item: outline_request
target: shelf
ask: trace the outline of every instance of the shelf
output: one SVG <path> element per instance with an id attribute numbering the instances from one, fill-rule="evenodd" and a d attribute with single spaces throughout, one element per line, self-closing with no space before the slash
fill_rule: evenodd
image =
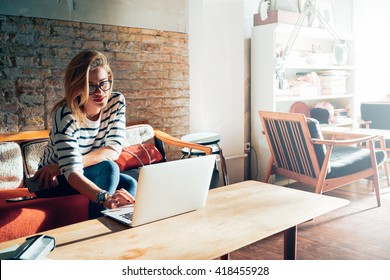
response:
<path id="1" fill-rule="evenodd" d="M 325 40 L 334 40 L 334 38 L 326 29 L 309 27 L 302 26 L 299 32 L 299 37 L 302 38 L 318 39 Z M 275 29 L 279 35 L 290 36 L 294 28 L 294 25 L 279 23 L 275 23 L 270 27 Z M 343 40 L 349 41 L 353 41 L 355 39 L 354 38 L 353 34 L 349 33 L 342 33 L 338 32 L 339 37 Z"/>
<path id="2" fill-rule="evenodd" d="M 340 99 L 353 98 L 353 95 L 351 94 L 341 94 L 339 95 L 323 95 L 311 97 L 301 97 L 293 96 L 281 97 L 276 97 L 276 102 L 287 102 L 296 101 L 315 100 L 323 100 L 336 99 Z"/>
<path id="3" fill-rule="evenodd" d="M 320 65 L 294 64 L 285 64 L 284 67 L 285 70 L 305 70 L 309 71 L 326 70 L 345 70 L 349 71 L 354 69 L 354 66 L 346 65 L 342 66 L 336 65 Z"/>

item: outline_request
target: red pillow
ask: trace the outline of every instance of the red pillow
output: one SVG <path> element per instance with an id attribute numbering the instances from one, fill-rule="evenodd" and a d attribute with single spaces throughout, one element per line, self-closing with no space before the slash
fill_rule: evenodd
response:
<path id="1" fill-rule="evenodd" d="M 121 171 L 139 167 L 162 161 L 163 157 L 159 150 L 152 144 L 148 143 L 140 144 L 134 145 L 127 147 L 123 147 L 122 151 L 119 157 L 116 161 Z"/>

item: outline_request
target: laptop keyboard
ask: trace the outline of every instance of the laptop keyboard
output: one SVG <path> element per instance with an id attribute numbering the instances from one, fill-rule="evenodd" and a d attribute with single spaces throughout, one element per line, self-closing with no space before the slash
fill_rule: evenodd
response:
<path id="1" fill-rule="evenodd" d="M 132 221 L 133 216 L 133 212 L 129 212 L 131 213 L 125 213 L 120 215 L 121 217 L 130 221 Z"/>

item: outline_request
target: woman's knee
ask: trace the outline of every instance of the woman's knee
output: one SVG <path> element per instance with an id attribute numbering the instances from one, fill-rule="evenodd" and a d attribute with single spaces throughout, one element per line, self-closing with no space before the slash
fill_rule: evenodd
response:
<path id="1" fill-rule="evenodd" d="M 137 185 L 138 185 L 137 180 L 130 176 L 126 174 L 121 173 L 120 176 L 118 187 L 118 189 L 122 188 L 126 190 L 132 195 L 135 197 L 136 193 Z"/>
<path id="2" fill-rule="evenodd" d="M 119 167 L 114 161 L 106 160 L 97 164 L 98 168 L 100 169 L 100 173 L 104 173 L 106 172 L 110 174 L 117 174 L 119 177 L 120 171 Z"/>
<path id="3" fill-rule="evenodd" d="M 115 191 L 118 184 L 119 180 L 120 171 L 118 166 L 115 162 L 111 161 L 103 161 L 95 165 L 84 168 L 84 175 L 102 189 L 106 190 L 111 193 Z"/>

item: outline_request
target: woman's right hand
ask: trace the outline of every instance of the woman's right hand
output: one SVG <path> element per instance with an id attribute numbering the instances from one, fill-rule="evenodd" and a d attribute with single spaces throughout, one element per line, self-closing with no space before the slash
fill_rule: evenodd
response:
<path id="1" fill-rule="evenodd" d="M 120 190 L 116 190 L 114 194 L 109 196 L 103 204 L 106 207 L 111 209 L 130 204 L 134 204 L 135 202 L 135 200 L 133 196 L 128 192 L 124 189 L 118 189 Z"/>
<path id="2" fill-rule="evenodd" d="M 54 165 L 45 166 L 39 169 L 35 174 L 33 178 L 34 181 L 37 180 L 39 181 L 39 185 L 41 190 L 53 188 L 57 186 L 58 185 L 57 176 L 61 174 L 59 169 L 58 164 L 52 164 Z"/>

